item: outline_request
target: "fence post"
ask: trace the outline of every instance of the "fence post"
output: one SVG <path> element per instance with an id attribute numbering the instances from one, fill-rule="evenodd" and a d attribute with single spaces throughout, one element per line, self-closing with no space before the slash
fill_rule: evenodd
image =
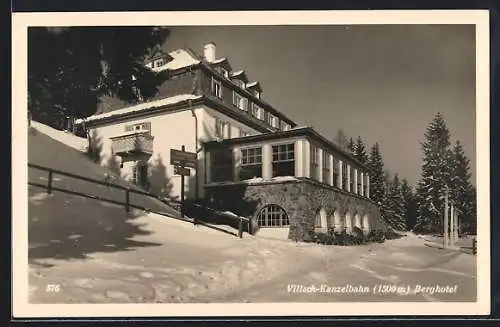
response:
<path id="1" fill-rule="evenodd" d="M 125 208 L 126 212 L 130 212 L 130 191 L 128 187 L 127 187 L 125 191 Z"/>
<path id="2" fill-rule="evenodd" d="M 243 219 L 244 218 L 240 217 L 239 222 L 239 237 L 242 238 L 243 236 Z"/>
<path id="3" fill-rule="evenodd" d="M 475 256 L 477 253 L 477 242 L 476 238 L 473 238 L 472 245 L 472 251 Z"/>
<path id="4" fill-rule="evenodd" d="M 53 175 L 53 171 L 51 170 L 49 170 L 48 181 L 47 189 L 47 193 L 50 194 L 52 193 L 52 185 Z"/>

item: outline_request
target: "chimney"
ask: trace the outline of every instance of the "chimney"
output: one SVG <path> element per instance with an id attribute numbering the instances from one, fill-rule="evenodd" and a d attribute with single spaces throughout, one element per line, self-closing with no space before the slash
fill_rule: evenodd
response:
<path id="1" fill-rule="evenodd" d="M 216 45 L 214 42 L 210 42 L 204 46 L 204 59 L 209 62 L 212 63 L 216 60 Z"/>

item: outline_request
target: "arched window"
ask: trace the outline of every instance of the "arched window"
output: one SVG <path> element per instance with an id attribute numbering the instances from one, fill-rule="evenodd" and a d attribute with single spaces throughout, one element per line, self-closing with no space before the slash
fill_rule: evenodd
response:
<path id="1" fill-rule="evenodd" d="M 315 219 L 315 229 L 316 231 L 325 232 L 328 230 L 327 221 L 327 216 L 326 212 L 324 208 L 321 208 L 321 209 L 317 211 Z"/>
<path id="2" fill-rule="evenodd" d="M 289 219 L 284 209 L 277 205 L 268 205 L 261 209 L 258 215 L 258 225 L 261 227 L 289 227 Z"/>

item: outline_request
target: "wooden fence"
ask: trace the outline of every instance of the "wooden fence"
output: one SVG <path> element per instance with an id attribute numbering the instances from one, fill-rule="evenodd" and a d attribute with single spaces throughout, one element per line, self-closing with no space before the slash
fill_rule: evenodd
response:
<path id="1" fill-rule="evenodd" d="M 193 223 L 195 225 L 202 225 L 223 232 L 233 234 L 223 229 L 204 222 L 196 218 L 187 218 L 156 210 L 135 204 L 131 203 L 130 198 L 131 193 L 142 195 L 149 198 L 157 200 L 179 211 L 181 206 L 183 205 L 181 201 L 171 200 L 166 200 L 147 192 L 120 185 L 62 171 L 34 164 L 28 163 L 29 168 L 37 169 L 48 173 L 48 178 L 46 184 L 28 181 L 28 185 L 45 188 L 48 194 L 52 194 L 53 190 L 74 195 L 88 198 L 123 206 L 126 212 L 130 212 L 131 209 L 137 209 L 184 221 Z M 123 201 L 100 197 L 94 195 L 53 186 L 54 175 L 64 176 L 96 184 L 121 190 L 123 191 Z M 243 238 L 243 221 L 249 222 L 248 218 L 232 216 L 226 218 L 233 219 L 238 222 L 238 237 Z"/>

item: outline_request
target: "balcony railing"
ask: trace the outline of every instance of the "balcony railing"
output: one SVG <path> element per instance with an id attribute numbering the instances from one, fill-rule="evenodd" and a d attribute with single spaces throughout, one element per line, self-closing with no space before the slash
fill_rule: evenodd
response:
<path id="1" fill-rule="evenodd" d="M 112 149 L 114 154 L 119 156 L 138 155 L 142 154 L 149 155 L 153 153 L 153 138 L 147 131 L 142 133 L 137 133 L 112 137 Z"/>

